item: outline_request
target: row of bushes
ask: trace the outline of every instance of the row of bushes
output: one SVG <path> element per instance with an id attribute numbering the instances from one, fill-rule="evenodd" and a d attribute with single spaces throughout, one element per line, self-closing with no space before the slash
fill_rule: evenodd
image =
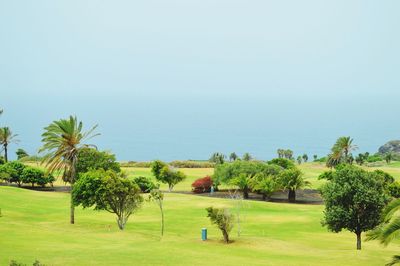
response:
<path id="1" fill-rule="evenodd" d="M 27 166 L 17 161 L 13 161 L 2 165 L 0 165 L 0 180 L 10 183 L 16 183 L 19 187 L 23 184 L 29 184 L 33 187 L 36 185 L 43 187 L 48 184 L 52 184 L 55 180 L 54 176 L 38 168 Z"/>
<path id="2" fill-rule="evenodd" d="M 206 161 L 195 161 L 191 160 L 183 161 L 176 160 L 171 162 L 170 161 L 169 165 L 176 168 L 214 168 L 215 164 L 215 163 L 210 162 Z M 121 167 L 132 167 L 147 168 L 151 167 L 152 163 L 153 162 L 141 162 L 130 161 L 126 162 L 122 162 L 120 163 Z"/>

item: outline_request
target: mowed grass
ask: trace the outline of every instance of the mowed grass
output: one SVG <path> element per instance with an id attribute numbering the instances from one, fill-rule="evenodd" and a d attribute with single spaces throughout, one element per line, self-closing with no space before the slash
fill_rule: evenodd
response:
<path id="1" fill-rule="evenodd" d="M 0 205 L 3 215 L 0 219 L 0 265 L 7 265 L 11 259 L 30 264 L 36 259 L 47 265 L 382 265 L 389 261 L 392 255 L 400 253 L 399 244 L 392 244 L 384 248 L 374 241 L 363 243 L 363 250 L 355 251 L 355 236 L 348 232 L 337 234 L 328 232 L 320 223 L 324 206 L 316 205 L 304 205 L 246 201 L 242 210 L 241 237 L 237 236 L 236 226 L 232 233 L 233 243 L 227 245 L 221 242 L 221 233 L 207 220 L 205 208 L 209 206 L 226 207 L 234 207 L 233 200 L 169 193 L 165 198 L 166 233 L 163 239 L 159 237 L 160 219 L 159 210 L 154 203 L 146 202 L 140 211 L 130 218 L 125 231 L 118 231 L 114 215 L 106 212 L 77 208 L 75 225 L 69 225 L 69 193 L 41 192 L 9 187 L 0 187 Z M 209 231 L 209 240 L 204 242 L 200 240 L 200 232 L 202 227 L 207 227 Z"/>

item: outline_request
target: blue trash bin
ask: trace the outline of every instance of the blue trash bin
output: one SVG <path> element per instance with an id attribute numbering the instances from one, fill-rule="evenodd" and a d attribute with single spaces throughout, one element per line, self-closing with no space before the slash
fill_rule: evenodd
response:
<path id="1" fill-rule="evenodd" d="M 207 228 L 202 228 L 202 239 L 203 241 L 207 240 Z"/>

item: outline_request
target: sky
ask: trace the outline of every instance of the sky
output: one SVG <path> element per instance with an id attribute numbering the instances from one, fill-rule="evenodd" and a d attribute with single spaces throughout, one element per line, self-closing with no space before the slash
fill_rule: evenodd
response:
<path id="1" fill-rule="evenodd" d="M 400 139 L 400 124 L 397 118 L 400 92 L 400 33 L 399 1 L 353 1 L 223 0 L 73 1 L 10 1 L 0 0 L 0 107 L 5 110 L 0 119 L 0 126 L 8 126 L 18 135 L 19 144 L 9 147 L 12 154 L 19 147 L 34 155 L 40 146 L 43 128 L 54 120 L 76 115 L 87 128 L 97 123 L 100 136 L 90 141 L 101 149 L 113 151 L 119 160 L 142 160 L 207 159 L 213 151 L 242 154 L 249 151 L 257 159 L 269 159 L 274 157 L 278 148 L 290 148 L 297 154 L 326 155 L 336 139 L 341 136 L 352 136 L 360 151 L 376 152 L 379 146 L 392 139 Z"/>

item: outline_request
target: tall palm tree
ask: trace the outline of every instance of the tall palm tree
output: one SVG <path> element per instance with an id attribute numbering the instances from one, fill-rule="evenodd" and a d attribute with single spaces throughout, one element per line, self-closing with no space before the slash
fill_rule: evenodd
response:
<path id="1" fill-rule="evenodd" d="M 386 246 L 392 241 L 399 238 L 400 234 L 400 217 L 399 213 L 400 209 L 400 199 L 395 199 L 387 205 L 383 211 L 382 216 L 382 223 L 378 227 L 367 234 L 367 240 L 379 240 L 382 244 Z M 385 265 L 392 265 L 400 263 L 400 255 L 395 255 L 397 256 L 393 256 L 392 261 Z"/>
<path id="2" fill-rule="evenodd" d="M 17 143 L 18 141 L 19 140 L 15 139 L 18 135 L 17 134 L 13 134 L 9 127 L 2 127 L 4 128 L 0 128 L 0 145 L 2 145 L 4 152 L 4 156 L 5 162 L 8 162 L 8 145 L 11 143 Z"/>
<path id="3" fill-rule="evenodd" d="M 42 135 L 42 142 L 44 143 L 39 152 L 47 152 L 43 161 L 51 174 L 57 171 L 62 171 L 64 181 L 69 182 L 71 186 L 71 191 L 72 191 L 76 178 L 76 167 L 78 158 L 78 154 L 81 149 L 93 145 L 85 144 L 85 141 L 100 134 L 94 134 L 94 131 L 97 127 L 97 125 L 93 127 L 87 132 L 83 132 L 83 125 L 81 121 L 78 121 L 76 117 L 70 116 L 69 119 L 61 119 L 57 121 L 53 121 L 50 125 L 45 128 L 45 131 Z M 70 223 L 74 225 L 74 206 L 72 200 L 72 194 L 71 192 L 70 219 Z"/>
<path id="4" fill-rule="evenodd" d="M 353 145 L 353 139 L 350 137 L 342 137 L 338 138 L 332 149 L 332 151 L 337 151 L 341 153 L 344 157 L 344 158 L 346 161 L 349 157 L 350 153 L 358 148 L 356 145 Z"/>

